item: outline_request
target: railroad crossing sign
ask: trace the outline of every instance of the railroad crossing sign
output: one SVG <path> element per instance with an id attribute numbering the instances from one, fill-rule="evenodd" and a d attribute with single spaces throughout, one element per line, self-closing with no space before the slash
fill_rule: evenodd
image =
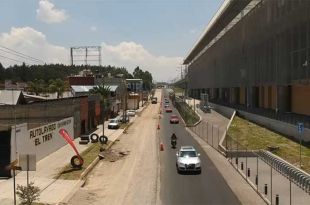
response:
<path id="1" fill-rule="evenodd" d="M 304 124 L 303 123 L 299 123 L 297 124 L 298 128 L 298 132 L 301 134 L 304 130 Z"/>

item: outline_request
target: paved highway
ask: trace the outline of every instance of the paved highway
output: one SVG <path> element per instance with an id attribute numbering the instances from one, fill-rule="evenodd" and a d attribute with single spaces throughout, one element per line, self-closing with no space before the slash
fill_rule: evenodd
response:
<path id="1" fill-rule="evenodd" d="M 174 125 L 169 123 L 169 118 L 171 114 L 163 112 L 160 122 L 160 127 L 159 136 L 164 145 L 165 150 L 160 152 L 160 200 L 162 204 L 213 204 L 217 205 L 222 204 L 228 204 L 230 205 L 241 204 L 238 199 L 227 184 L 224 179 L 209 158 L 203 151 L 199 144 L 187 133 L 182 123 Z M 200 157 L 202 161 L 202 174 L 178 174 L 175 166 L 176 160 L 176 153 L 177 149 L 172 149 L 170 145 L 170 136 L 174 131 L 178 138 L 177 146 L 179 149 L 181 145 L 193 145 L 201 155 Z M 173 108 L 173 114 L 177 113 L 175 108 Z"/>

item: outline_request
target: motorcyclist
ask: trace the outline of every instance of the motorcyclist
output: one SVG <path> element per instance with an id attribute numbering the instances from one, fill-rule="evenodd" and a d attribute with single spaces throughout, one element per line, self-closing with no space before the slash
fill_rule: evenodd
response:
<path id="1" fill-rule="evenodd" d="M 171 145 L 174 140 L 176 143 L 177 139 L 177 136 L 175 134 L 174 132 L 171 137 Z"/>
<path id="2" fill-rule="evenodd" d="M 171 137 L 171 140 L 177 140 L 177 137 L 174 132 Z"/>

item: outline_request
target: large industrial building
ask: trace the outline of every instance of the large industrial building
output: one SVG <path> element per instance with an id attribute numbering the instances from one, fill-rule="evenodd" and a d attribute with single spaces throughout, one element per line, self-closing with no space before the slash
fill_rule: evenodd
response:
<path id="1" fill-rule="evenodd" d="M 208 93 L 211 101 L 240 109 L 257 110 L 261 113 L 268 112 L 278 115 L 288 113 L 302 120 L 306 121 L 310 119 L 310 32 L 310 1 L 306 0 L 226 0 L 209 23 L 203 34 L 185 58 L 183 63 L 187 66 L 188 72 L 186 81 L 189 95 L 199 99 L 202 93 Z"/>

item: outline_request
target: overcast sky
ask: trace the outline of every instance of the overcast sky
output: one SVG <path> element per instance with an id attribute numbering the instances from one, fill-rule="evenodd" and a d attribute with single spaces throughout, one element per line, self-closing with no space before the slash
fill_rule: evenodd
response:
<path id="1" fill-rule="evenodd" d="M 199 38 L 210 20 L 222 4 L 223 0 L 0 0 L 0 45 L 20 52 L 42 60 L 48 63 L 60 63 L 69 64 L 69 51 L 71 46 L 79 46 L 98 45 L 102 46 L 102 65 L 124 66 L 131 72 L 137 66 L 152 73 L 155 80 L 160 81 L 171 80 L 179 75 L 179 68 L 183 60 Z M 0 47 L 0 62 L 5 66 L 19 63 L 11 59 L 23 61 L 24 60 L 7 52 Z"/>

